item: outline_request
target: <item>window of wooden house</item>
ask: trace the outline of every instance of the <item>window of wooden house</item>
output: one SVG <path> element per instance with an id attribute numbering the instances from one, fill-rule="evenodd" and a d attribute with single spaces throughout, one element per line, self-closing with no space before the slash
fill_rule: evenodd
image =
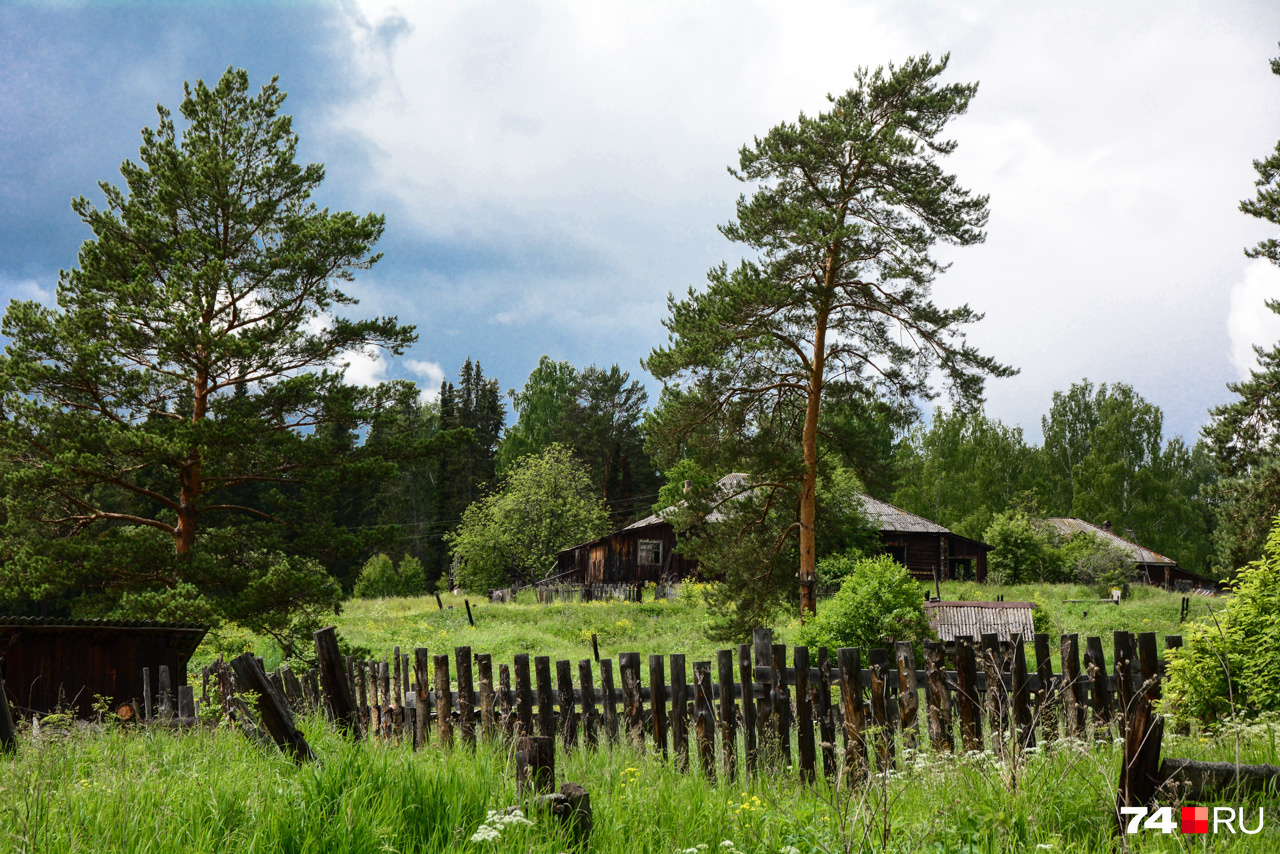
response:
<path id="1" fill-rule="evenodd" d="M 637 561 L 639 565 L 650 566 L 659 566 L 662 562 L 662 540 L 639 540 L 637 550 Z"/>

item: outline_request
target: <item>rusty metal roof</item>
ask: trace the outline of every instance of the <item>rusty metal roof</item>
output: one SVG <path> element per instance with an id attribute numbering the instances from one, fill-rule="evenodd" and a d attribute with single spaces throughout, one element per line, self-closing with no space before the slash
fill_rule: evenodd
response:
<path id="1" fill-rule="evenodd" d="M 1030 638 L 1034 633 L 1032 614 L 1035 605 L 1031 602 L 993 602 L 931 601 L 925 603 L 926 612 L 931 626 L 943 642 L 951 642 L 958 636 L 980 638 L 981 634 L 993 633 L 998 635 L 1001 641 L 1009 642 L 1014 634 L 1019 634 L 1024 638 Z"/>
<path id="2" fill-rule="evenodd" d="M 1165 556 L 1145 548 L 1134 542 L 1119 536 L 1110 531 L 1077 518 L 1061 517 L 1046 518 L 1044 522 L 1068 537 L 1078 533 L 1088 533 L 1130 555 L 1135 563 L 1176 566 L 1177 562 Z"/>

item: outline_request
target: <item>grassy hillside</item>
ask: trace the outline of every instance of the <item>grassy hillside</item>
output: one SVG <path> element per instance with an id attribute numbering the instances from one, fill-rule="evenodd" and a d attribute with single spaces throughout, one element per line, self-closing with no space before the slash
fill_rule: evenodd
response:
<path id="1" fill-rule="evenodd" d="M 708 641 L 703 630 L 708 616 L 695 585 L 685 585 L 679 600 L 635 603 L 621 601 L 539 605 L 527 593 L 515 603 L 497 605 L 471 598 L 475 627 L 469 627 L 462 597 L 444 595 L 442 611 L 433 597 L 347 601 L 336 621 L 342 638 L 370 651 L 375 658 L 385 659 L 398 644 L 404 652 L 421 645 L 439 653 L 463 645 L 495 655 L 495 661 L 508 663 L 517 652 L 576 660 L 592 656 L 591 633 L 597 634 L 601 656 L 613 657 L 622 651 L 687 655 L 690 660 L 713 659 L 716 650 L 725 646 Z M 1047 610 L 1054 635 L 1066 632 L 1102 636 L 1109 655 L 1112 630 L 1154 631 L 1160 636 L 1179 633 L 1180 595 L 1135 585 L 1131 597 L 1118 606 L 1107 602 L 1072 603 L 1067 600 L 1091 598 L 1097 594 L 1084 586 L 1035 584 L 1009 586 L 948 583 L 941 586 L 944 599 L 984 600 L 1003 595 L 1007 601 L 1035 601 Z M 209 638 L 193 660 L 196 664 L 213 658 L 219 652 L 235 654 L 251 647 L 273 668 L 279 661 L 279 651 L 269 642 L 231 630 Z M 792 616 L 774 625 L 776 642 L 791 644 L 799 622 Z M 1193 616 L 1221 606 L 1222 600 L 1192 597 Z"/>

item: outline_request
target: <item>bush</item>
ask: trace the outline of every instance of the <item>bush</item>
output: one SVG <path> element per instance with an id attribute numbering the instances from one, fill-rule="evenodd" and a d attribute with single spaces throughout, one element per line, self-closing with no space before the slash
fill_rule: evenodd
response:
<path id="1" fill-rule="evenodd" d="M 1170 652 L 1166 701 L 1176 713 L 1210 722 L 1227 715 L 1255 716 L 1260 713 L 1280 711 L 1280 635 L 1280 517 L 1276 518 L 1265 545 L 1263 557 L 1240 570 L 1234 586 L 1235 594 L 1215 616 L 1190 623 L 1184 631 L 1184 647 Z"/>
<path id="2" fill-rule="evenodd" d="M 1046 534 L 1038 529 L 1023 511 L 1011 511 L 997 515 L 982 538 L 993 547 L 988 559 L 989 569 L 997 583 L 1014 584 L 1031 579 L 1046 581 L 1058 580 L 1060 576 L 1060 564 Z"/>
<path id="3" fill-rule="evenodd" d="M 1059 562 L 1068 580 L 1095 587 L 1104 597 L 1111 588 L 1123 585 L 1128 579 L 1133 567 L 1133 558 L 1120 549 L 1088 532 L 1079 532 L 1066 539 L 1058 549 Z"/>
<path id="4" fill-rule="evenodd" d="M 844 571 L 844 580 L 839 591 L 824 602 L 816 617 L 799 629 L 798 642 L 812 648 L 825 647 L 833 654 L 839 647 L 859 647 L 864 649 L 882 645 L 889 640 L 919 642 L 933 636 L 924 611 L 924 595 L 922 587 L 912 579 L 905 567 L 887 555 L 850 560 L 843 556 L 829 557 L 819 564 L 819 577 L 830 577 L 838 571 Z"/>
<path id="5" fill-rule="evenodd" d="M 424 594 L 426 585 L 425 572 L 417 558 L 409 555 L 403 558 L 398 569 L 393 565 L 391 558 L 384 554 L 378 554 L 368 560 L 362 569 L 353 590 L 353 595 L 357 598 L 381 598 L 403 596 L 419 596 Z"/>

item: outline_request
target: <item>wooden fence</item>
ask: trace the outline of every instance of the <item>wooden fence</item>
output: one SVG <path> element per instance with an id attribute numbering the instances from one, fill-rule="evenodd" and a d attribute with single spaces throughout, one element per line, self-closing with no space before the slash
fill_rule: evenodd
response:
<path id="1" fill-rule="evenodd" d="M 679 584 L 659 584 L 649 585 L 641 583 L 578 584 L 565 583 L 561 584 L 540 584 L 522 588 L 503 588 L 489 591 L 489 598 L 492 603 L 503 604 L 512 602 L 516 593 L 525 589 L 532 589 L 537 603 L 606 601 L 613 600 L 640 602 L 647 596 L 655 600 L 679 598 Z"/>
<path id="2" fill-rule="evenodd" d="M 714 660 L 688 662 L 685 655 L 649 655 L 646 669 L 638 652 L 621 653 L 617 660 L 558 660 L 521 654 L 495 668 L 492 656 L 461 646 L 444 655 L 418 647 L 411 656 L 396 649 L 390 661 L 361 661 L 339 657 L 331 628 L 317 633 L 319 667 L 299 676 L 283 667 L 267 675 L 250 655 L 201 671 L 201 701 L 212 702 L 211 687 L 221 686 L 221 703 L 242 721 L 254 718 L 234 692 L 245 687 L 282 704 L 284 715 L 259 708 L 257 718 L 285 749 L 304 757 L 309 749 L 277 734 L 268 717 L 291 718 L 295 710 L 322 710 L 356 736 L 395 740 L 422 749 L 529 735 L 555 738 L 567 751 L 622 741 L 675 758 L 678 767 L 689 768 L 691 750 L 705 774 L 737 774 L 740 760 L 751 773 L 763 763 L 793 765 L 811 779 L 820 761 L 825 774 L 891 766 L 899 749 L 917 747 L 926 737 L 935 749 L 971 751 L 1035 745 L 1038 740 L 1124 732 L 1122 719 L 1133 698 L 1163 667 L 1154 633 L 1114 632 L 1110 664 L 1099 637 L 1087 637 L 1082 651 L 1077 634 L 1063 635 L 1055 645 L 1044 633 L 1033 636 L 1034 669 L 1029 667 L 1023 643 L 1001 645 L 995 635 L 961 639 L 950 649 L 935 641 L 925 644 L 923 667 L 917 667 L 910 642 L 866 650 L 841 649 L 833 662 L 825 651 L 774 644 L 771 629 L 756 630 L 752 644 L 719 651 Z M 1180 637 L 1167 636 L 1166 648 L 1180 646 Z"/>

